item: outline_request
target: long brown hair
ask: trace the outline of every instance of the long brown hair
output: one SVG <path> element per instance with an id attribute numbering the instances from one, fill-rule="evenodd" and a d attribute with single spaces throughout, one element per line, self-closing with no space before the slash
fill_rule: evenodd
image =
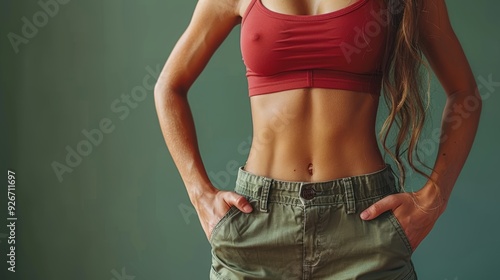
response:
<path id="1" fill-rule="evenodd" d="M 399 179 L 400 186 L 404 189 L 408 171 L 402 161 L 406 161 L 411 169 L 427 178 L 432 179 L 416 165 L 415 158 L 420 165 L 430 169 L 420 158 L 418 152 L 418 144 L 420 136 L 423 130 L 429 105 L 430 86 L 429 67 L 423 59 L 422 52 L 419 46 L 419 33 L 418 24 L 423 0 L 384 0 L 387 4 L 389 33 L 386 51 L 382 67 L 383 74 L 382 83 L 382 89 L 389 114 L 382 126 L 379 136 L 384 149 L 396 163 L 400 174 Z M 388 146 L 389 134 L 395 123 L 397 128 L 395 136 L 395 145 L 392 151 Z M 421 66 L 425 67 L 427 74 L 427 87 L 424 91 L 422 80 Z"/>

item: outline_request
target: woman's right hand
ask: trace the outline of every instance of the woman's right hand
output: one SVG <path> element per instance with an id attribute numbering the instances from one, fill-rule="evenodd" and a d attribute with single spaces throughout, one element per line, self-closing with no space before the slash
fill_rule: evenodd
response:
<path id="1" fill-rule="evenodd" d="M 224 191 L 214 188 L 214 190 L 209 192 L 204 193 L 193 202 L 193 204 L 196 210 L 202 227 L 208 240 L 210 240 L 212 232 L 216 224 L 220 221 L 233 205 L 243 212 L 248 213 L 252 212 L 252 207 L 246 198 L 232 191 Z"/>

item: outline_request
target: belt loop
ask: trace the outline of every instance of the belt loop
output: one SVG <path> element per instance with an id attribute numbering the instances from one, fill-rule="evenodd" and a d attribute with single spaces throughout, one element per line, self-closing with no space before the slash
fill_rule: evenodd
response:
<path id="1" fill-rule="evenodd" d="M 270 189 L 272 181 L 272 180 L 268 178 L 263 178 L 264 181 L 261 187 L 260 194 L 259 210 L 262 212 L 268 212 L 268 201 Z"/>
<path id="2" fill-rule="evenodd" d="M 356 210 L 354 192 L 352 182 L 352 178 L 348 177 L 350 178 L 344 178 L 343 181 L 345 196 L 346 210 L 347 214 L 352 214 L 356 213 Z"/>

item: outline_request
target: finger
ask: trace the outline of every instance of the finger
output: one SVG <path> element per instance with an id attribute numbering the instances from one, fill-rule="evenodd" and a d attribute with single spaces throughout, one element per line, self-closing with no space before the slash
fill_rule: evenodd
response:
<path id="1" fill-rule="evenodd" d="M 402 203 L 398 200 L 396 195 L 389 195 L 380 200 L 373 204 L 362 212 L 360 215 L 361 219 L 365 220 L 369 220 L 373 219 L 377 217 L 384 212 L 388 211 L 389 210 L 397 208 L 397 207 Z"/>
<path id="2" fill-rule="evenodd" d="M 228 204 L 231 204 L 235 206 L 240 210 L 243 212 L 248 213 L 252 212 L 253 208 L 252 207 L 245 197 L 242 196 L 234 192 L 226 192 L 226 196 L 225 199 Z"/>

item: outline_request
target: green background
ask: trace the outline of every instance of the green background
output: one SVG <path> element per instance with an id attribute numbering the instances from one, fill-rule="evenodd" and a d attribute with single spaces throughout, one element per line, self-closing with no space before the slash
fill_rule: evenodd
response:
<path id="1" fill-rule="evenodd" d="M 207 279 L 210 266 L 210 249 L 161 134 L 155 110 L 152 90 L 147 90 L 141 101 L 128 103 L 121 98 L 141 88 L 144 78 L 150 77 L 161 68 L 177 40 L 189 22 L 196 0 L 172 1 L 159 0 L 125 1 L 68 1 L 44 21 L 38 1 L 1 1 L 0 8 L 0 45 L 1 137 L 1 172 L 6 178 L 8 168 L 16 171 L 16 273 L 7 273 L 7 184 L 3 181 L 0 197 L 0 279 L 136 279 Z M 499 171 L 500 115 L 498 94 L 500 86 L 482 87 L 481 93 L 486 94 L 479 131 L 469 158 L 456 185 L 447 210 L 414 255 L 414 262 L 421 279 L 496 279 L 500 248 L 500 227 L 496 207 L 500 194 Z M 194 116 L 203 160 L 214 184 L 221 188 L 231 189 L 236 175 L 225 167 L 234 161 L 244 165 L 251 134 L 250 110 L 244 68 L 241 58 L 238 25 L 222 45 L 191 89 L 189 98 Z M 498 35 L 500 2 L 479 1 L 447 1 L 450 17 L 479 84 L 484 80 L 500 81 L 500 39 Z M 58 178 L 53 168 L 54 161 L 65 165 L 68 148 L 75 149 L 87 139 L 83 132 L 99 129 L 101 122 L 107 120 L 110 127 L 104 135 L 70 171 Z M 439 126 L 442 107 L 445 101 L 443 89 L 433 76 L 432 95 L 433 113 L 428 125 L 428 131 Z M 41 27 L 15 49 L 9 40 L 9 34 L 23 35 L 23 17 L 30 21 L 37 20 Z M 218 179 L 227 171 L 230 181 Z M 413 178 L 413 186 L 419 187 L 419 178 Z"/>

